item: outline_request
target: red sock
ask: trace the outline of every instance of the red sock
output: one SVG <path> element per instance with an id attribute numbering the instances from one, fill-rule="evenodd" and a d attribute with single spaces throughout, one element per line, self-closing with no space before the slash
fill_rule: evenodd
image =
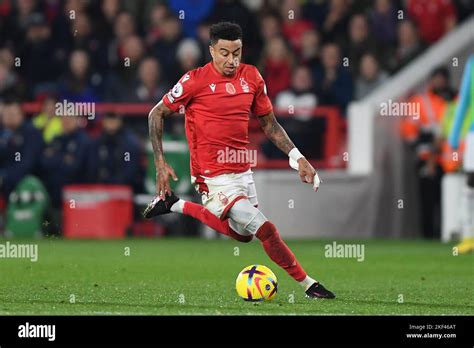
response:
<path id="1" fill-rule="evenodd" d="M 306 273 L 296 259 L 296 258 L 292 252 L 281 238 L 275 226 L 270 221 L 266 221 L 257 231 L 256 236 L 261 242 L 267 254 L 274 262 L 287 271 L 292 278 L 299 282 L 303 281 L 306 277 Z"/>
<path id="2" fill-rule="evenodd" d="M 243 242 L 250 242 L 253 237 L 252 235 L 246 236 L 241 235 L 236 232 L 229 226 L 228 219 L 221 220 L 202 205 L 192 202 L 186 201 L 183 208 L 183 214 L 191 216 L 197 219 L 203 223 L 217 231 L 230 237 L 238 241 Z"/>

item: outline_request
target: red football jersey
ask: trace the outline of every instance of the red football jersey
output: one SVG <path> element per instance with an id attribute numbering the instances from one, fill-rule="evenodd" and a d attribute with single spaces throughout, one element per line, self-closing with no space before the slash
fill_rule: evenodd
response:
<path id="1" fill-rule="evenodd" d="M 245 64 L 240 64 L 234 76 L 228 77 L 220 74 L 211 63 L 186 73 L 178 82 L 162 99 L 163 103 L 174 112 L 184 113 L 186 134 L 190 152 L 191 175 L 197 178 L 200 176 L 211 177 L 225 173 L 239 173 L 247 171 L 250 167 L 249 161 L 222 161 L 222 154 L 243 153 L 248 151 L 248 125 L 250 112 L 257 116 L 262 116 L 272 112 L 272 105 L 267 95 L 264 81 L 256 67 Z"/>

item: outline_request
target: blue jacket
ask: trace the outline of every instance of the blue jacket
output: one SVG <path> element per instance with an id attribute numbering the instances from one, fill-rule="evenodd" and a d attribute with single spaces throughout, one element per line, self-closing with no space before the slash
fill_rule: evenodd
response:
<path id="1" fill-rule="evenodd" d="M 325 71 L 322 67 L 318 67 L 313 70 L 313 83 L 315 87 L 315 91 L 320 101 L 320 104 L 333 105 L 340 106 L 343 112 L 344 113 L 347 106 L 353 97 L 353 83 L 351 75 L 347 69 L 340 67 L 337 71 L 335 80 L 331 82 L 331 84 L 324 86 L 325 75 L 326 75 Z"/>
<path id="2" fill-rule="evenodd" d="M 6 198 L 13 191 L 20 180 L 25 176 L 29 174 L 34 174 L 38 167 L 38 161 L 44 144 L 41 133 L 28 122 L 24 122 L 17 130 L 11 131 L 0 127 L 0 190 Z"/>
<path id="3" fill-rule="evenodd" d="M 168 3 L 170 7 L 180 19 L 182 19 L 185 36 L 190 37 L 196 37 L 196 29 L 200 22 L 207 18 L 211 13 L 214 8 L 214 0 L 202 0 L 198 1 L 192 0 L 175 0 Z"/>
<path id="4" fill-rule="evenodd" d="M 82 183 L 86 182 L 86 168 L 88 152 L 90 148 L 90 140 L 83 130 L 79 129 L 70 134 L 64 134 L 56 138 L 44 149 L 41 161 L 42 176 L 47 188 L 50 193 L 53 204 L 58 207 L 61 203 L 62 199 L 62 190 L 65 185 Z"/>
<path id="5" fill-rule="evenodd" d="M 144 171 L 142 164 L 142 150 L 138 140 L 132 132 L 122 128 L 116 135 L 103 134 L 92 143 L 88 164 L 89 176 L 90 181 L 99 183 L 123 185 L 130 185 L 135 192 L 143 192 Z"/>

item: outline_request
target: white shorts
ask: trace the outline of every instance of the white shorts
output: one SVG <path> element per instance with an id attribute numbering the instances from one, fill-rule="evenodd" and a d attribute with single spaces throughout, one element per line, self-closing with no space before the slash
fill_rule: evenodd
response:
<path id="1" fill-rule="evenodd" d="M 474 172 L 474 131 L 469 131 L 466 136 L 465 148 L 463 160 L 463 168 L 465 172 Z"/>
<path id="2" fill-rule="evenodd" d="M 247 198 L 254 207 L 258 205 L 256 189 L 252 174 L 254 173 L 250 170 L 242 173 L 223 174 L 210 178 L 204 177 L 197 179 L 192 176 L 192 181 L 196 189 L 201 195 L 203 205 L 212 213 L 222 220 L 226 218 L 228 210 L 240 199 Z"/>

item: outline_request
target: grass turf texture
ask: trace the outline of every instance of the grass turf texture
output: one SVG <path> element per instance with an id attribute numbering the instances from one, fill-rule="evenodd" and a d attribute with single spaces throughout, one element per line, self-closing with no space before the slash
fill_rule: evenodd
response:
<path id="1" fill-rule="evenodd" d="M 204 314 L 255 315 L 390 314 L 474 314 L 473 275 L 473 255 L 452 256 L 452 245 L 418 241 L 365 241 L 365 260 L 359 263 L 356 259 L 324 258 L 324 246 L 330 241 L 288 241 L 289 245 L 307 271 L 336 293 L 336 300 L 310 300 L 305 298 L 301 287 L 269 259 L 258 242 L 243 244 L 228 240 L 174 239 L 132 240 L 118 241 L 87 241 L 45 240 L 39 241 L 38 262 L 32 262 L 28 259 L 0 259 L 0 315 L 86 315 L 103 314 L 132 315 L 136 314 L 158 315 Z M 272 269 L 277 276 L 279 289 L 276 298 L 272 302 L 255 303 L 245 302 L 236 295 L 235 280 L 242 267 L 257 263 L 264 264 Z M 125 256 L 126 247 L 130 247 L 130 256 Z M 28 241 L 11 241 L 11 243 L 28 243 Z M 71 295 L 75 296 L 75 303 L 70 303 Z M 404 303 L 398 303 L 401 294 Z M 240 249 L 237 257 L 235 246 Z"/>

